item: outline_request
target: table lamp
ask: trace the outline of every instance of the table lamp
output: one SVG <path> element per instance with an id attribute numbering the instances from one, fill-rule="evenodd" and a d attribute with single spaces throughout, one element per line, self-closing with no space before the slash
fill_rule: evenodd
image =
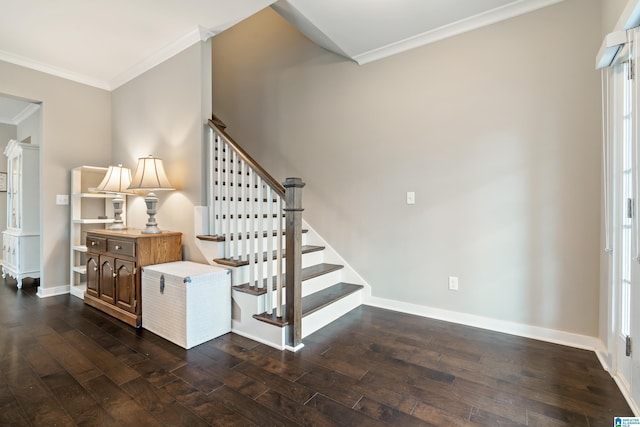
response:
<path id="1" fill-rule="evenodd" d="M 119 164 L 116 166 L 109 166 L 105 176 L 96 189 L 96 191 L 116 194 L 113 199 L 114 221 L 108 228 L 110 230 L 123 230 L 127 228 L 125 225 L 121 215 L 124 202 L 122 195 L 127 193 L 132 194 L 133 192 L 127 189 L 131 182 L 131 170 Z"/>
<path id="2" fill-rule="evenodd" d="M 158 234 L 162 232 L 158 227 L 155 217 L 158 199 L 153 191 L 166 190 L 176 190 L 171 185 L 164 171 L 162 160 L 149 155 L 148 157 L 139 158 L 137 166 L 131 184 L 128 188 L 130 190 L 145 190 L 150 191 L 145 198 L 148 217 L 146 228 L 140 232 L 144 234 Z"/>

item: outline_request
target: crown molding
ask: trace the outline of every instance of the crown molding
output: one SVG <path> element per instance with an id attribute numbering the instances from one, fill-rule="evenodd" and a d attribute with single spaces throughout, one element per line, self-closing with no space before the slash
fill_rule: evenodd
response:
<path id="1" fill-rule="evenodd" d="M 14 117 L 15 123 L 17 125 L 27 118 L 40 109 L 40 104 L 34 103 L 30 103 L 30 104 Z"/>
<path id="2" fill-rule="evenodd" d="M 0 60 L 20 66 L 72 81 L 101 89 L 109 90 L 109 86 L 107 82 L 89 77 L 84 75 L 59 68 L 5 51 L 0 50 Z"/>
<path id="3" fill-rule="evenodd" d="M 114 90 L 153 68 L 197 43 L 207 40 L 220 32 L 218 29 L 209 29 L 199 26 L 165 47 L 161 49 L 151 56 L 140 62 L 110 81 L 109 86 L 109 90 Z"/>
<path id="4" fill-rule="evenodd" d="M 36 103 L 30 103 L 21 111 L 13 117 L 0 116 L 0 123 L 5 124 L 17 126 L 25 119 L 35 112 L 39 110 L 40 105 Z"/>
<path id="5" fill-rule="evenodd" d="M 564 1 L 565 0 L 519 0 L 509 4 L 453 23 L 370 51 L 352 56 L 352 59 L 361 65 L 432 43 L 470 31 L 502 21 L 521 15 Z"/>
<path id="6" fill-rule="evenodd" d="M 101 89 L 111 91 L 121 86 L 179 53 L 197 43 L 206 40 L 222 31 L 220 28 L 210 29 L 199 26 L 165 47 L 146 59 L 133 66 L 110 81 L 99 80 L 66 70 L 55 67 L 17 55 L 4 51 L 0 50 L 0 60 L 62 78 Z M 224 28 L 234 25 L 235 21 L 224 24 Z M 1 122 L 8 118 L 0 118 Z"/>
<path id="7" fill-rule="evenodd" d="M 0 116 L 0 124 L 11 125 L 15 125 L 15 123 L 13 123 L 13 118 L 4 116 Z"/>

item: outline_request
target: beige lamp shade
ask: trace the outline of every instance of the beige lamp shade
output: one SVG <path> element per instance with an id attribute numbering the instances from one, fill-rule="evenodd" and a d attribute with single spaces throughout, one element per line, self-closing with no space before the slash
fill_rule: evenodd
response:
<path id="1" fill-rule="evenodd" d="M 125 168 L 120 164 L 116 166 L 109 166 L 105 176 L 96 189 L 96 191 L 114 193 L 132 193 L 128 188 L 131 183 L 131 172 L 129 168 Z"/>
<path id="2" fill-rule="evenodd" d="M 132 193 L 132 191 L 128 189 L 131 181 L 131 172 L 129 168 L 125 168 L 120 164 L 116 166 L 109 166 L 104 178 L 103 179 L 96 189 L 96 191 L 116 194 L 112 201 L 114 209 L 114 221 L 109 227 L 110 230 L 122 230 L 126 229 L 122 216 L 124 199 L 121 195 L 123 193 Z"/>
<path id="3" fill-rule="evenodd" d="M 139 158 L 135 173 L 129 187 L 130 190 L 147 190 L 151 191 L 162 190 L 174 190 L 165 173 L 162 160 L 151 156 Z"/>

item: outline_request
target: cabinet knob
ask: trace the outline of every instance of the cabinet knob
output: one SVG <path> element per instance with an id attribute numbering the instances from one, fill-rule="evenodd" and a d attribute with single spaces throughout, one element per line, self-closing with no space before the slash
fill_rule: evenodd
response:
<path id="1" fill-rule="evenodd" d="M 116 273 L 114 273 L 112 274 L 113 278 L 117 278 L 117 277 Z"/>
<path id="2" fill-rule="evenodd" d="M 119 245 L 115 245 L 115 250 L 121 250 L 122 248 L 123 247 Z"/>
<path id="3" fill-rule="evenodd" d="M 98 243 L 96 241 L 91 241 L 91 246 L 94 246 Z"/>
<path id="4" fill-rule="evenodd" d="M 94 266 L 93 269 L 94 272 L 97 272 L 98 271 L 98 267 L 96 266 Z"/>

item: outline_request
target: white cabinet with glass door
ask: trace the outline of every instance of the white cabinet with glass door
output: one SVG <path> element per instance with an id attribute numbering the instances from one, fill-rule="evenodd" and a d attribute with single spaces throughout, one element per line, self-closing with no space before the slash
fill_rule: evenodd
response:
<path id="1" fill-rule="evenodd" d="M 16 279 L 18 288 L 22 288 L 22 279 L 25 277 L 40 278 L 40 228 L 39 199 L 40 195 L 39 186 L 39 146 L 28 143 L 22 143 L 11 139 L 4 152 L 7 157 L 7 227 L 3 234 L 3 258 L 2 277 L 9 275 Z"/>

